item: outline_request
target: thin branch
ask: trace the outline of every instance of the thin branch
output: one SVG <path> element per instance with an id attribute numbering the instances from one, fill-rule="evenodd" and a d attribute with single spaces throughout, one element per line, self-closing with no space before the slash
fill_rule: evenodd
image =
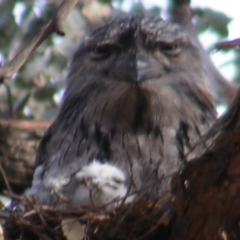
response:
<path id="1" fill-rule="evenodd" d="M 41 30 L 11 61 L 4 66 L 0 67 L 0 83 L 2 83 L 7 80 L 12 78 L 12 77 L 23 65 L 34 50 L 46 39 L 53 33 L 55 32 L 60 35 L 64 35 L 63 24 L 63 23 L 69 14 L 76 4 L 77 4 L 78 0 L 64 0 L 58 8 L 57 12 L 54 16 L 47 24 L 43 26 Z"/>
<path id="2" fill-rule="evenodd" d="M 227 41 L 223 41 L 216 44 L 216 49 L 219 50 L 224 49 L 222 50 L 226 49 L 229 50 L 227 49 L 240 48 L 240 38 L 238 38 L 236 39 Z"/>
<path id="3" fill-rule="evenodd" d="M 0 126 L 13 128 L 16 129 L 23 129 L 34 130 L 42 128 L 43 129 L 47 129 L 50 125 L 53 122 L 49 121 L 36 121 L 20 120 L 22 121 L 16 120 L 10 120 L 0 119 Z"/>
<path id="4" fill-rule="evenodd" d="M 1 163 L 0 164 L 0 171 L 3 178 L 5 184 L 9 193 L 12 194 L 13 192 L 12 191 L 9 183 L 6 175 Z"/>
<path id="5" fill-rule="evenodd" d="M 13 103 L 11 89 L 9 85 L 5 85 L 6 93 L 7 91 L 8 106 L 8 112 L 10 117 L 13 118 L 14 116 L 13 107 Z"/>

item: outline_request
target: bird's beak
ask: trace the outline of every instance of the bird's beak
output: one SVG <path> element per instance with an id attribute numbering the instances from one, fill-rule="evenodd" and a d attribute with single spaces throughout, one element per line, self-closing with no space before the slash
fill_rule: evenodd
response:
<path id="1" fill-rule="evenodd" d="M 136 59 L 136 67 L 135 71 L 136 71 L 135 81 L 139 82 L 145 79 L 146 75 L 146 74 L 151 67 L 148 63 L 146 59 Z"/>
<path id="2" fill-rule="evenodd" d="M 134 82 L 138 82 L 138 83 L 143 81 L 161 77 L 162 76 L 168 71 L 168 68 L 164 60 L 162 60 L 164 57 L 160 61 L 154 58 L 148 54 L 143 52 L 137 52 L 134 59 L 134 64 L 132 68 L 129 69 L 132 73 L 132 79 L 130 79 Z M 133 65 L 130 62 L 129 66 Z"/>
<path id="3" fill-rule="evenodd" d="M 119 77 L 119 76 L 126 81 L 133 82 L 137 83 L 147 79 L 150 78 L 150 73 L 152 68 L 154 64 L 148 61 L 150 60 L 142 57 L 139 57 L 135 55 L 132 55 L 130 56 L 122 62 L 119 63 L 115 73 L 119 73 L 115 75 Z"/>
<path id="4" fill-rule="evenodd" d="M 116 79 L 118 79 L 121 81 L 125 81 L 135 83 L 139 83 L 146 80 L 154 79 L 159 78 L 165 74 L 170 68 L 169 69 L 169 64 L 164 57 L 163 55 L 160 62 L 159 58 L 157 59 L 150 55 L 152 54 L 147 53 L 142 50 L 140 50 L 135 52 L 130 53 L 115 66 L 110 70 L 114 75 L 112 76 Z"/>

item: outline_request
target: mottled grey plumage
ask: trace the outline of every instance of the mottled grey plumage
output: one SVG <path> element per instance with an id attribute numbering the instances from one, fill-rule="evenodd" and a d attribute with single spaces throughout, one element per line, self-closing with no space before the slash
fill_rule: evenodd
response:
<path id="1" fill-rule="evenodd" d="M 93 161 L 108 162 L 110 166 L 116 167 L 124 173 L 123 184 L 131 192 L 140 190 L 144 196 L 153 198 L 161 195 L 163 191 L 169 189 L 172 174 L 180 170 L 184 163 L 200 153 L 201 149 L 188 153 L 198 140 L 209 128 L 215 120 L 216 115 L 205 72 L 197 49 L 188 35 L 181 30 L 179 26 L 166 22 L 156 17 L 130 17 L 119 21 L 115 21 L 95 31 L 79 48 L 74 54 L 67 80 L 67 85 L 62 106 L 57 118 L 43 137 L 38 150 L 36 162 L 36 171 L 32 188 L 26 192 L 32 194 L 42 203 L 51 203 L 59 192 L 71 201 L 86 202 L 81 200 L 84 191 L 79 189 L 86 184 L 83 179 L 77 178 L 77 174 L 87 165 Z M 90 177 L 86 175 L 86 181 L 94 182 Z M 119 182 L 111 178 L 112 182 Z"/>

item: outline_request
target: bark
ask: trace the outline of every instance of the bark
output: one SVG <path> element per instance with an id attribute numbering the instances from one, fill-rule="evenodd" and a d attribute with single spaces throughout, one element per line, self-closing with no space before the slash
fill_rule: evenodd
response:
<path id="1" fill-rule="evenodd" d="M 172 232 L 171 240 L 194 240 L 217 240 L 240 239 L 240 182 L 240 92 L 239 92 L 228 113 L 220 119 L 209 132 L 204 140 L 205 143 L 214 141 L 207 152 L 201 157 L 192 162 L 188 163 L 183 172 L 176 177 L 174 182 L 174 186 L 176 198 L 176 218 Z"/>
<path id="2" fill-rule="evenodd" d="M 6 120 L 0 119 L 0 161 L 1 165 L 0 184 L 0 192 L 7 188 L 6 180 L 10 187 L 15 193 L 19 193 L 25 189 L 31 182 L 32 177 L 36 151 L 39 142 L 44 132 L 50 124 L 50 122 L 16 121 Z"/>

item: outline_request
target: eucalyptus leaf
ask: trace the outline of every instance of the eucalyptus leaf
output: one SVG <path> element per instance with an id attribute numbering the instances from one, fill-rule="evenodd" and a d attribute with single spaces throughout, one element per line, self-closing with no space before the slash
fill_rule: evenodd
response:
<path id="1" fill-rule="evenodd" d="M 220 36 L 223 37 L 227 37 L 228 35 L 228 25 L 232 19 L 222 12 L 217 11 L 209 8 L 195 8 L 193 12 L 194 12 L 194 14 L 199 16 L 202 21 L 202 30 L 205 30 L 206 28 L 210 28 Z"/>

